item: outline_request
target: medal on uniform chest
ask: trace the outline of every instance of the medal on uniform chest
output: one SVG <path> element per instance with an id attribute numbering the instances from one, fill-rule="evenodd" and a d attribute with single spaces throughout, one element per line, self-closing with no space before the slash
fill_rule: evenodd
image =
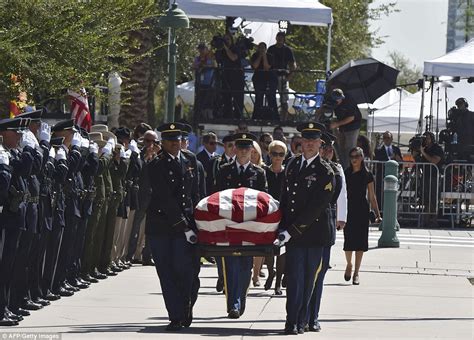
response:
<path id="1" fill-rule="evenodd" d="M 308 176 L 307 175 L 304 179 L 306 182 L 307 180 L 307 187 L 309 188 L 312 184 L 314 182 L 317 180 L 316 176 L 312 175 Z"/>

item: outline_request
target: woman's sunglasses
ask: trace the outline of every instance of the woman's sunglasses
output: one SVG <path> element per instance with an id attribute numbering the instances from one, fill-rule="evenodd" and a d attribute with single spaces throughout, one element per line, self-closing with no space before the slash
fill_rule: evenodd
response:
<path id="1" fill-rule="evenodd" d="M 357 159 L 362 156 L 358 154 L 351 154 L 350 157 L 350 159 Z"/>
<path id="2" fill-rule="evenodd" d="M 285 153 L 283 152 L 271 152 L 271 154 L 270 152 L 271 156 L 276 157 L 285 157 Z"/>

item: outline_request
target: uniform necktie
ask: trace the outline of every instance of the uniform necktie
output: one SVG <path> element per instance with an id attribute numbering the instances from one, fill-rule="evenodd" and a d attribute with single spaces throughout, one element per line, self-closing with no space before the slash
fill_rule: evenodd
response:
<path id="1" fill-rule="evenodd" d="M 243 165 L 240 165 L 239 170 L 240 168 L 240 173 L 238 173 L 242 176 L 244 173 L 245 169 Z"/>
<path id="2" fill-rule="evenodd" d="M 306 168 L 307 166 L 307 160 L 304 160 L 303 162 L 300 170 L 302 170 Z"/>

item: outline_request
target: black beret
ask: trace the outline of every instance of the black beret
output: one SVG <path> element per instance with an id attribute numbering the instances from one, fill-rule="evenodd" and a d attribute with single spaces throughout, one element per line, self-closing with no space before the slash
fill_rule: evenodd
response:
<path id="1" fill-rule="evenodd" d="M 131 132 L 128 128 L 124 127 L 118 127 L 114 132 L 115 135 L 119 138 L 130 138 L 131 134 Z"/>

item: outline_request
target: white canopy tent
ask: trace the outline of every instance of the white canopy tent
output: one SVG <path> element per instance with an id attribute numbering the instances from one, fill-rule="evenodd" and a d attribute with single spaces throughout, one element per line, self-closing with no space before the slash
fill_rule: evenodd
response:
<path id="1" fill-rule="evenodd" d="M 380 97 L 372 104 L 368 104 L 364 103 L 362 104 L 358 104 L 358 107 L 361 112 L 363 119 L 369 119 L 369 110 L 378 111 L 376 110 L 381 110 L 391 105 L 400 101 L 400 94 L 402 99 L 403 99 L 410 95 L 410 93 L 404 89 L 396 90 L 398 89 L 393 89 Z"/>
<path id="2" fill-rule="evenodd" d="M 199 19 L 222 19 L 227 16 L 232 17 L 240 17 L 248 21 L 273 23 L 277 23 L 281 20 L 286 20 L 295 25 L 318 26 L 328 26 L 328 43 L 326 72 L 330 69 L 331 30 L 332 22 L 332 10 L 315 0 L 280 0 L 277 2 L 274 0 L 234 0 L 230 1 L 216 0 L 180 0 L 179 5 L 184 11 L 188 17 Z"/>
<path id="3" fill-rule="evenodd" d="M 431 76 L 438 77 L 442 76 L 463 77 L 474 77 L 474 37 L 462 46 L 438 58 L 424 62 L 424 69 L 423 74 L 426 76 Z"/>

